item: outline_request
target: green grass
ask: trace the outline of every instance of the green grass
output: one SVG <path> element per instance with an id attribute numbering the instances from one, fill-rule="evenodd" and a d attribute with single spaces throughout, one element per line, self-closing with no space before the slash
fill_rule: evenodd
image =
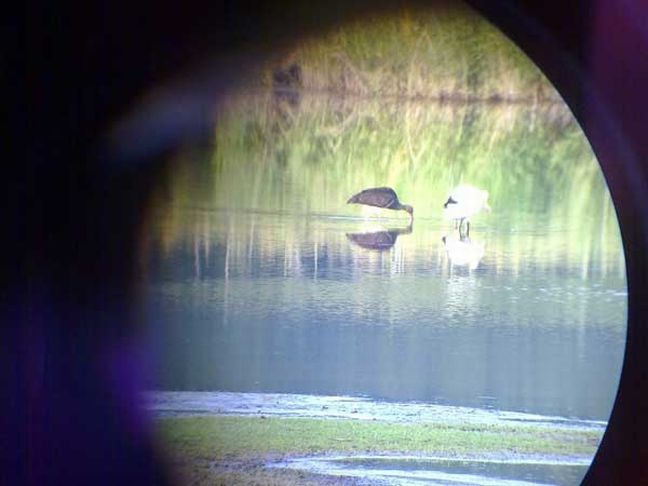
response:
<path id="1" fill-rule="evenodd" d="M 450 456 L 462 455 L 471 456 L 495 453 L 570 455 L 593 456 L 602 435 L 594 431 L 549 429 L 531 426 L 453 425 L 435 423 L 413 424 L 400 424 L 346 420 L 212 416 L 201 417 L 165 418 L 158 421 L 157 430 L 161 441 L 185 481 L 194 484 L 272 484 L 280 485 L 307 484 L 313 479 L 295 472 L 265 470 L 262 465 L 268 460 L 288 456 L 300 456 L 326 454 L 396 454 Z"/>
<path id="2" fill-rule="evenodd" d="M 558 100 L 556 93 L 537 67 L 507 38 L 491 24 L 464 3 L 456 2 L 451 6 L 401 10 L 388 15 L 368 17 L 343 25 L 317 36 L 299 42 L 286 51 L 281 60 L 273 59 L 260 74 L 263 84 L 270 85 L 271 71 L 279 65 L 297 64 L 302 68 L 304 89 L 311 91 L 324 91 L 341 95 L 378 96 L 394 96 L 412 98 L 439 98 L 459 100 L 489 99 L 508 100 Z"/>
<path id="3" fill-rule="evenodd" d="M 402 453 L 451 455 L 456 454 L 475 454 L 487 452 L 510 452 L 534 454 L 593 454 L 600 439 L 600 434 L 592 431 L 570 431 L 545 429 L 532 426 L 448 425 L 431 423 L 419 424 L 400 424 L 346 420 L 334 420 L 294 418 L 226 417 L 209 417 L 166 418 L 159 421 L 158 429 L 164 443 L 176 452 L 202 459 L 254 456 L 270 454 L 317 454 L 334 452 L 345 453 Z"/>

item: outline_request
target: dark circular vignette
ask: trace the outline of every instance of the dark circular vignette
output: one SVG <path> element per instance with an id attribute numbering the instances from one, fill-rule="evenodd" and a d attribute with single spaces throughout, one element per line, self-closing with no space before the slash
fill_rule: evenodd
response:
<path id="1" fill-rule="evenodd" d="M 249 0 L 240 2 L 191 3 L 170 7 L 146 2 L 81 4 L 29 3 L 4 19 L 3 30 L 10 38 L 3 46 L 9 92 L 6 100 L 10 122 L 6 138 L 17 157 L 5 161 L 6 254 L 3 275 L 7 337 L 1 339 L 2 378 L 7 387 L 6 412 L 0 415 L 0 484 L 168 484 L 172 480 L 152 439 L 150 424 L 135 398 L 145 361 L 137 344 L 138 327 L 131 306 L 135 295 L 136 239 L 148 192 L 163 170 L 165 152 L 175 141 L 191 136 L 200 140 L 210 121 L 199 96 L 216 101 L 254 60 L 252 53 L 284 48 L 299 37 L 375 11 L 387 12 L 408 5 L 431 5 L 427 2 L 326 1 L 310 4 L 288 1 L 266 2 Z M 495 1 L 467 1 L 499 27 L 537 63 L 571 106 L 597 154 L 616 206 L 624 243 L 629 291 L 628 339 L 620 386 L 610 424 L 584 484 L 648 484 L 648 351 L 648 312 L 646 263 L 648 212 L 648 146 L 645 142 L 648 66 L 641 54 L 648 51 L 648 11 L 630 0 L 585 0 L 569 3 L 552 0 Z M 155 126 L 153 134 L 161 141 L 132 158 L 105 150 L 100 141 L 108 128 L 138 102 L 140 93 L 215 55 L 215 64 L 205 67 L 220 83 L 193 86 L 200 94 L 181 105 L 181 115 Z"/>

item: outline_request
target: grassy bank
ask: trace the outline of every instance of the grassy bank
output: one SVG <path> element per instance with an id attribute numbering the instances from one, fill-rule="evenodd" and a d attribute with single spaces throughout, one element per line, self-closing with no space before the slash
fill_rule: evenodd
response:
<path id="1" fill-rule="evenodd" d="M 309 91 L 324 91 L 343 95 L 378 96 L 394 96 L 410 98 L 432 98 L 454 100 L 559 101 L 559 97 L 537 67 L 509 39 L 477 13 L 461 2 L 453 2 L 436 8 L 404 9 L 389 15 L 364 17 L 295 44 L 281 57 L 270 62 L 263 76 L 267 85 L 271 84 L 272 71 L 279 66 L 297 65 L 301 67 L 303 88 Z"/>
<path id="2" fill-rule="evenodd" d="M 456 456 L 498 453 L 593 456 L 600 439 L 600 433 L 594 431 L 549 429 L 526 425 L 512 426 L 425 424 L 400 424 L 344 420 L 293 419 L 210 416 L 159 419 L 158 433 L 173 463 L 187 482 L 205 484 L 326 484 L 327 479 L 310 478 L 294 471 L 266 470 L 262 466 L 267 460 L 289 456 L 328 454 L 396 454 Z"/>

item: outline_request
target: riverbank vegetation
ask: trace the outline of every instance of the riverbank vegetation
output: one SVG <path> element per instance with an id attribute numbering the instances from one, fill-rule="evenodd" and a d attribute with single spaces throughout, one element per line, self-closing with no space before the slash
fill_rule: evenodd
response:
<path id="1" fill-rule="evenodd" d="M 387 16 L 366 17 L 338 27 L 319 36 L 308 38 L 295 45 L 267 64 L 261 76 L 265 86 L 275 83 L 277 70 L 298 66 L 301 74 L 298 84 L 303 90 L 346 96 L 443 100 L 450 101 L 560 102 L 560 98 L 537 67 L 531 63 L 524 53 L 490 23 L 470 8 L 459 2 L 449 2 L 445 6 L 432 9 L 405 9 Z"/>

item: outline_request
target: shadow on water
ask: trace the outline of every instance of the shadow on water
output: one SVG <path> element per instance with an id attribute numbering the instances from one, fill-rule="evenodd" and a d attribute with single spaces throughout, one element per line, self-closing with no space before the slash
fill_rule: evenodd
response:
<path id="1" fill-rule="evenodd" d="M 490 460 L 455 459 L 439 458 L 386 456 L 341 456 L 339 457 L 319 457 L 297 458 L 282 462 L 270 464 L 269 467 L 287 468 L 340 477 L 358 477 L 375 484 L 406 486 L 426 485 L 479 486 L 528 486 L 551 485 L 560 486 L 578 484 L 584 476 L 588 465 L 580 461 L 561 460 L 557 461 L 550 458 L 522 459 L 503 458 Z"/>

